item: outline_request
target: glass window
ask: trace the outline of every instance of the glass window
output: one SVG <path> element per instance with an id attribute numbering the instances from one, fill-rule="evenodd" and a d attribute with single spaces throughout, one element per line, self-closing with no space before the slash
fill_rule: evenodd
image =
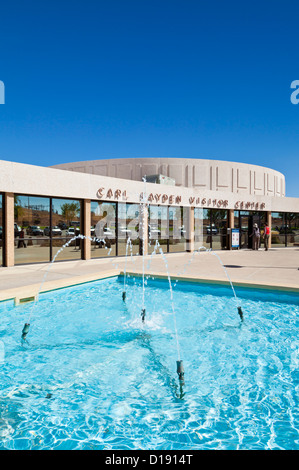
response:
<path id="1" fill-rule="evenodd" d="M 212 246 L 213 250 L 227 249 L 227 210 L 221 209 L 212 209 L 208 210 L 210 217 L 210 226 L 206 228 L 208 229 L 208 233 L 212 235 Z"/>
<path id="2" fill-rule="evenodd" d="M 50 247 L 49 238 L 46 232 L 50 224 L 50 198 L 19 195 L 15 195 L 14 200 L 14 210 L 15 264 L 20 264 L 40 262 L 48 262 L 50 259 Z"/>
<path id="3" fill-rule="evenodd" d="M 169 249 L 169 208 L 166 206 L 150 205 L 148 213 L 148 252 L 150 253 L 154 252 L 156 241 L 157 239 L 164 253 L 168 253 Z"/>
<path id="4" fill-rule="evenodd" d="M 80 223 L 81 205 L 79 200 L 64 199 L 52 198 L 52 230 L 47 226 L 47 234 L 51 239 L 51 248 L 52 246 L 51 254 L 53 259 L 58 250 L 64 245 L 67 244 L 59 254 L 57 258 L 59 260 L 64 260 L 81 259 L 81 251 L 83 243 L 83 239 L 77 238 L 74 238 L 80 234 Z"/>
<path id="5" fill-rule="evenodd" d="M 0 195 L 0 266 L 2 266 L 4 261 L 3 256 L 4 234 L 4 230 L 3 211 L 3 197 L 1 193 Z"/>
<path id="6" fill-rule="evenodd" d="M 150 205 L 148 212 L 148 253 L 153 253 L 157 239 L 164 253 L 167 253 L 169 250 L 169 221 L 168 216 L 169 208 L 166 206 Z"/>
<path id="7" fill-rule="evenodd" d="M 116 256 L 117 239 L 116 236 L 116 212 L 117 204 L 115 203 L 100 201 L 91 201 L 91 236 L 93 239 L 91 242 L 91 258 L 96 258 L 108 256 Z"/>
<path id="8" fill-rule="evenodd" d="M 187 208 L 179 207 L 174 207 L 170 206 L 168 211 L 169 215 L 169 252 L 179 252 L 186 251 L 186 231 L 187 223 L 186 225 L 187 217 Z"/>
<path id="9" fill-rule="evenodd" d="M 299 244 L 299 213 L 286 213 L 285 216 L 286 226 L 287 246 L 295 246 Z"/>
<path id="10" fill-rule="evenodd" d="M 239 216 L 240 216 L 240 212 L 238 211 L 234 211 L 234 228 L 239 228 L 240 221 Z"/>
<path id="11" fill-rule="evenodd" d="M 194 247 L 197 251 L 201 247 L 210 248 L 211 244 L 211 236 L 209 232 L 210 221 L 208 211 L 207 209 L 195 208 L 194 211 Z"/>
<path id="12" fill-rule="evenodd" d="M 130 239 L 131 245 L 130 243 L 131 249 L 128 245 L 128 253 L 131 253 L 132 248 L 132 254 L 139 254 L 139 228 L 141 213 L 139 204 L 134 204 L 118 203 L 118 228 L 117 233 L 118 237 L 118 255 L 122 256 L 126 254 L 128 239 Z"/>
<path id="13" fill-rule="evenodd" d="M 285 213 L 272 212 L 271 217 L 272 217 L 271 236 L 271 246 L 276 247 L 281 247 L 286 245 L 286 230 Z"/>
<path id="14" fill-rule="evenodd" d="M 227 249 L 227 210 L 200 208 L 194 208 L 194 245 L 195 249 L 199 249 L 201 246 L 207 248 L 213 248 L 214 250 Z"/>

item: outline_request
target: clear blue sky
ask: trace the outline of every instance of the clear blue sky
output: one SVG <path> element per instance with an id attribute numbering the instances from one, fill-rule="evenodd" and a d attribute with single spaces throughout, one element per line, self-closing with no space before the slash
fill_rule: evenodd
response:
<path id="1" fill-rule="evenodd" d="M 299 79 L 299 0 L 206 1 L 198 0 L 50 0 L 11 0 L 0 4 L 0 78 L 5 84 L 5 104 L 0 106 L 0 159 L 46 166 L 72 161 L 127 157 L 170 157 L 207 158 L 257 164 L 273 168 L 286 174 L 287 195 L 299 197 L 298 178 L 299 158 L 299 105 L 290 103 L 291 81 Z"/>

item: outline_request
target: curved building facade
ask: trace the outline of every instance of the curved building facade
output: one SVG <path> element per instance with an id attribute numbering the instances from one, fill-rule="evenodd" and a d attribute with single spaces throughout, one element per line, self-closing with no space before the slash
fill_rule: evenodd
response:
<path id="1" fill-rule="evenodd" d="M 191 188 L 196 188 L 200 190 L 222 191 L 238 194 L 258 195 L 274 197 L 285 197 L 285 178 L 283 174 L 272 169 L 250 164 L 212 160 L 180 158 L 122 158 L 118 159 L 95 160 L 61 164 L 52 167 L 65 170 L 130 180 L 141 181 L 143 176 L 148 177 L 161 174 L 175 181 L 176 186 Z"/>

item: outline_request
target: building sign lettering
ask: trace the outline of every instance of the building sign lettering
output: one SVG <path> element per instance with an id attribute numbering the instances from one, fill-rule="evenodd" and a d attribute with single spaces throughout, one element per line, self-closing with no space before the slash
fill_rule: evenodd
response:
<path id="1" fill-rule="evenodd" d="M 190 206 L 196 206 L 212 208 L 220 208 L 224 209 L 230 206 L 228 199 L 222 199 L 190 196 L 188 200 Z M 180 205 L 182 202 L 182 195 L 150 193 L 145 200 L 149 203 L 154 203 L 158 204 L 160 203 L 170 205 Z M 127 191 L 119 189 L 114 190 L 111 188 L 106 189 L 102 187 L 97 190 L 97 197 L 104 200 L 111 199 L 119 201 L 124 201 L 128 200 Z M 232 208 L 236 210 L 265 210 L 267 205 L 263 202 L 256 202 L 246 200 L 248 201 L 237 201 Z M 140 193 L 140 201 L 142 201 L 144 197 L 144 193 Z"/>
<path id="2" fill-rule="evenodd" d="M 111 198 L 118 200 L 123 199 L 121 200 L 126 200 L 128 199 L 126 190 L 121 191 L 120 189 L 116 189 L 114 192 L 110 187 L 107 191 L 104 190 L 106 189 L 102 187 L 98 189 L 97 193 L 97 197 L 100 199 L 113 199 Z"/>
<path id="3" fill-rule="evenodd" d="M 265 208 L 265 204 L 263 201 L 262 203 L 245 201 L 237 201 L 235 204 L 234 208 L 236 209 L 243 210 L 264 210 Z"/>

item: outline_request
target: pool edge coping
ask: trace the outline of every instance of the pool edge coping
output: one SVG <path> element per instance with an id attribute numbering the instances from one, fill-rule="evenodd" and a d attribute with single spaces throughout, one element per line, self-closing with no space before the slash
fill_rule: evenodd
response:
<path id="1" fill-rule="evenodd" d="M 299 287 L 289 286 L 283 286 L 275 284 L 262 284 L 243 281 L 232 281 L 233 287 L 238 287 L 251 289 L 272 290 L 277 290 L 285 292 L 295 293 L 299 293 Z M 217 278 L 211 279 L 207 278 L 191 277 L 187 277 L 178 275 L 174 275 L 170 274 L 171 281 L 176 280 L 188 283 L 209 284 L 213 284 L 225 286 L 230 285 L 229 281 Z M 168 280 L 168 276 L 164 274 L 150 273 L 146 273 L 146 276 L 152 276 L 155 278 Z M 142 277 L 142 273 L 138 272 L 127 271 L 127 275 L 138 277 Z M 119 275 L 124 276 L 123 270 Z"/>
<path id="2" fill-rule="evenodd" d="M 0 290 L 0 302 L 13 301 L 17 305 L 27 298 L 34 297 L 34 301 L 37 298 L 38 294 L 49 292 L 79 285 L 115 277 L 124 277 L 125 271 L 115 269 L 111 271 L 105 272 L 101 274 L 91 274 L 83 276 L 77 276 L 70 278 L 45 282 L 44 287 L 41 288 L 42 283 L 37 283 L 25 286 L 4 290 L 1 294 Z M 283 286 L 275 284 L 264 284 L 242 281 L 233 281 L 233 286 L 248 289 L 271 290 L 275 290 L 286 293 L 299 294 L 299 287 L 289 286 Z M 229 285 L 229 281 L 217 278 L 209 279 L 207 278 L 191 277 L 170 274 L 171 281 L 177 280 L 185 283 L 218 285 L 225 286 Z M 169 275 L 151 272 L 152 273 L 145 273 L 146 276 L 154 277 L 156 279 L 168 280 L 168 276 Z M 128 271 L 127 270 L 126 275 L 138 277 L 142 277 L 142 272 Z"/>
<path id="3" fill-rule="evenodd" d="M 71 278 L 63 279 L 52 281 L 45 282 L 44 287 L 41 288 L 43 282 L 20 287 L 19 288 L 3 290 L 2 294 L 0 290 L 0 303 L 8 301 L 14 301 L 15 305 L 19 305 L 24 298 L 34 297 L 34 301 L 36 300 L 39 294 L 45 293 L 84 284 L 91 282 L 94 282 L 110 278 L 116 277 L 120 274 L 118 270 L 113 271 L 105 272 L 101 274 L 94 275 L 76 276 Z M 16 294 L 12 294 L 12 291 L 17 292 Z"/>

